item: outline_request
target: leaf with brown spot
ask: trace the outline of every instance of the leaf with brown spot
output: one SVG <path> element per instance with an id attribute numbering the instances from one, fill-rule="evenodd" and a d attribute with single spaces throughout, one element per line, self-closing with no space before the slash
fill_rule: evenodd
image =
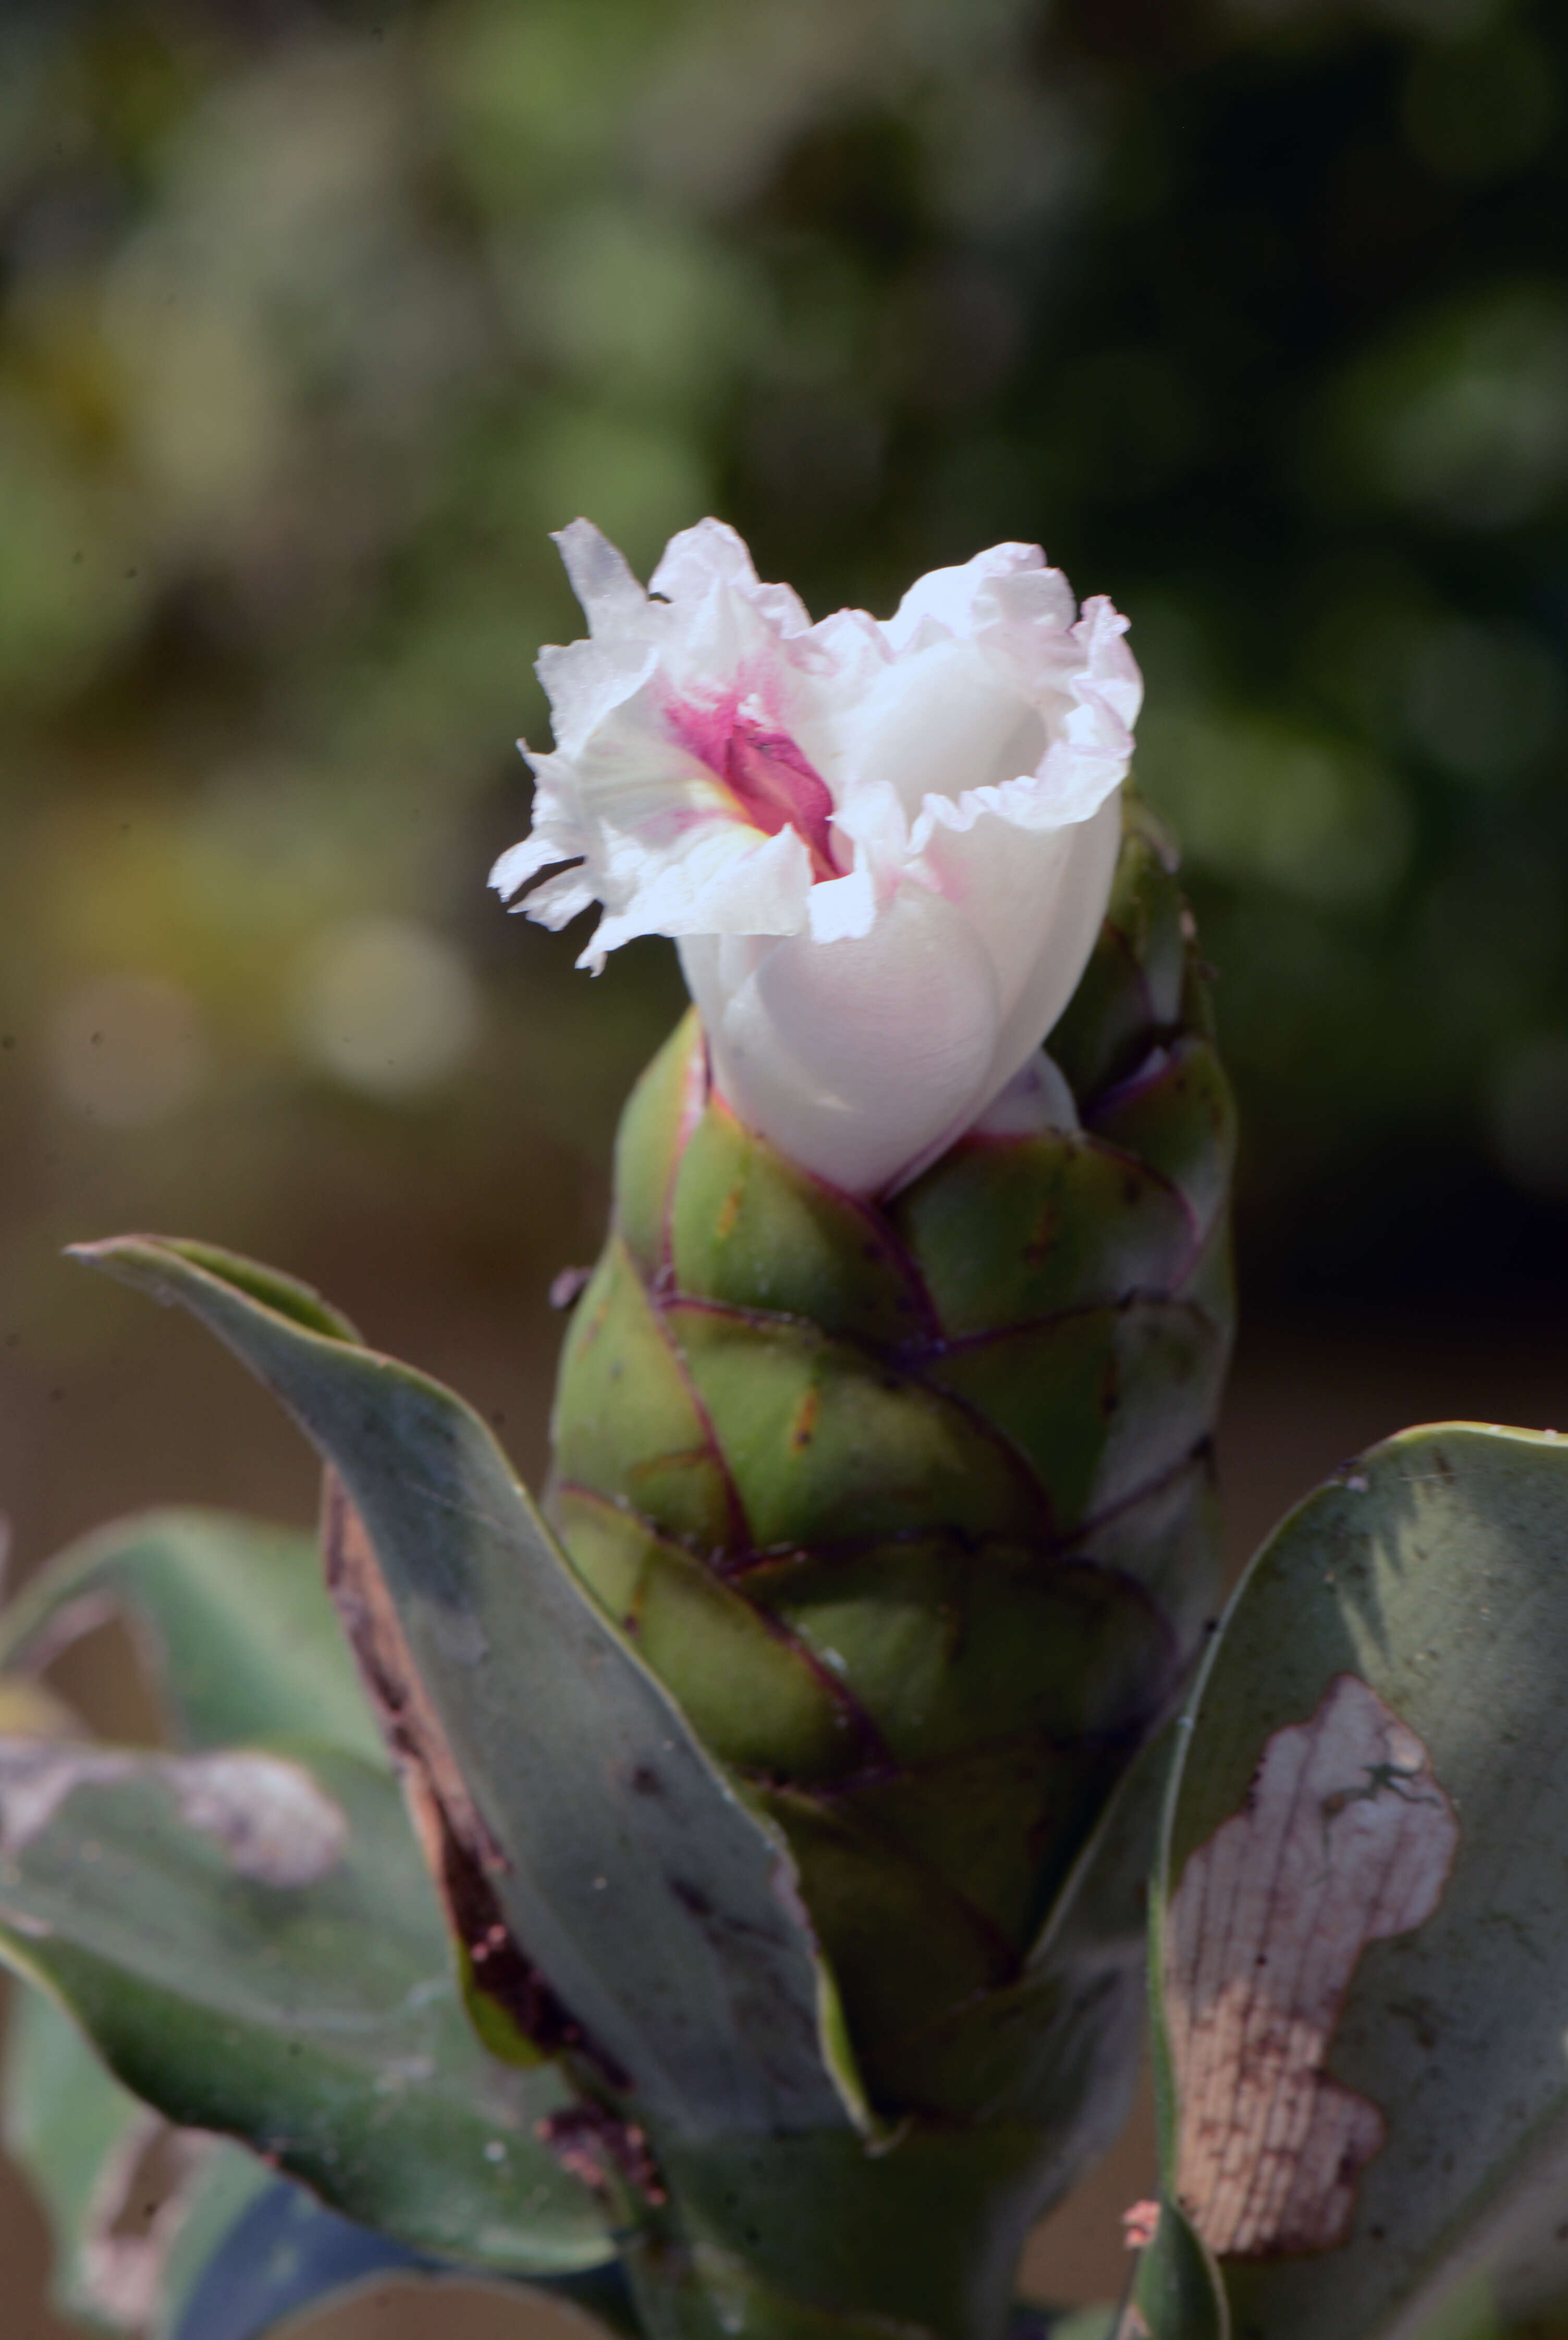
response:
<path id="1" fill-rule="evenodd" d="M 276 1393 L 340 1475 L 366 1531 L 408 1652 L 386 1661 L 418 1676 L 471 1800 L 502 1920 L 606 2057 L 628 2074 L 648 2119 L 688 2136 L 844 2130 L 870 2122 L 841 2041 L 832 1982 L 814 1946 L 784 1843 L 743 1805 L 673 1702 L 573 1572 L 478 1416 L 429 1377 L 352 1343 L 178 1244 L 129 1237 L 81 1254 L 157 1297 L 182 1302 Z M 638 1770 L 658 1780 L 661 1794 L 633 1799 L 623 1783 Z M 699 1921 L 680 1898 L 677 1887 L 700 1890 L 714 1914 Z"/>
<path id="2" fill-rule="evenodd" d="M 1563 2307 L 1568 2289 L 1568 1972 L 1561 1949 L 1568 1930 L 1568 1442 L 1545 1434 L 1451 1423 L 1411 1432 L 1372 1451 L 1296 1511 L 1259 1554 L 1234 1599 L 1188 1710 L 1152 1894 L 1156 2048 L 1165 2195 L 1216 2249 L 1236 2340 L 1412 2340 L 1451 2302 L 1479 2303 L 1500 2330 Z M 1157 2340 L 1188 2340 L 1187 2309 L 1161 2320 L 1144 2308 Z"/>
<path id="3" fill-rule="evenodd" d="M 538 2142 L 537 2123 L 570 2106 L 572 2094 L 552 2067 L 513 2071 L 484 2054 L 459 2005 L 440 1915 L 390 1778 L 340 1749 L 232 1750 L 181 1757 L 129 1750 L 12 1741 L 0 1749 L 6 1844 L 0 1866 L 0 1958 L 72 2011 L 118 2079 L 175 2126 L 236 2136 L 344 2215 L 430 2255 L 522 2274 L 595 2266 L 615 2252 L 597 2202 L 571 2181 Z M 311 1841 L 275 1843 L 275 1792 L 283 1782 L 287 1818 L 321 1807 Z M 239 1824 L 245 1791 L 265 1783 L 256 1827 Z"/>
<path id="4" fill-rule="evenodd" d="M 1457 1823 L 1418 1739 L 1362 1681 L 1342 1674 L 1330 1686 L 1311 1720 L 1273 1734 L 1242 1809 L 1190 1858 L 1169 1909 L 1165 1985 L 1171 2054 L 1181 2109 L 1176 2186 L 1181 2206 L 1212 2252 L 1242 2256 L 1331 2248 L 1346 2238 L 1361 2167 L 1384 2144 L 1385 2124 L 1377 2107 L 1329 2077 L 1326 2062 L 1346 1989 L 1366 1943 L 1408 1931 L 1429 1919 L 1438 1904 L 1457 1842 Z"/>

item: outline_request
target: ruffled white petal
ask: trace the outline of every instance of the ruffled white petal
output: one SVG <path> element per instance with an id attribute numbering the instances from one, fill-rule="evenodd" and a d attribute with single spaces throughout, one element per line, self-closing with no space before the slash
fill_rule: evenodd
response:
<path id="1" fill-rule="evenodd" d="M 788 828 L 759 841 L 755 833 L 731 822 L 712 823 L 681 857 L 670 858 L 636 883 L 619 887 L 626 907 L 609 907 L 578 964 L 598 970 L 609 950 L 642 935 L 792 936 L 804 926 L 812 882 L 809 855 L 801 838 Z"/>
<path id="2" fill-rule="evenodd" d="M 970 635 L 988 612 L 997 581 L 1024 572 L 1056 580 L 1051 590 L 1054 602 L 1063 612 L 1061 623 L 1070 623 L 1074 611 L 1070 594 L 1059 572 L 1047 570 L 1040 548 L 1023 544 L 1002 544 L 976 555 L 965 565 L 930 571 L 906 591 L 894 616 L 883 630 L 892 648 L 901 652 L 919 645 L 922 640 Z"/>
<path id="3" fill-rule="evenodd" d="M 590 633 L 599 637 L 629 621 L 635 623 L 646 612 L 648 596 L 617 549 L 589 521 L 579 518 L 554 535 L 573 589 L 589 621 Z"/>
<path id="4" fill-rule="evenodd" d="M 580 864 L 545 880 L 531 895 L 528 906 L 528 916 L 552 931 L 560 931 L 574 918 L 595 905 L 598 897 L 592 884 L 585 878 Z M 596 950 L 604 924 L 602 920 L 590 948 Z"/>
<path id="5" fill-rule="evenodd" d="M 958 799 L 964 792 L 1032 773 L 1045 755 L 1049 739 L 1041 716 L 971 640 L 942 640 L 888 668 L 848 723 L 848 759 L 853 774 L 845 796 L 863 787 L 884 785 L 895 791 L 912 819 L 930 794 Z"/>
<path id="6" fill-rule="evenodd" d="M 1129 621 L 1116 610 L 1107 597 L 1095 595 L 1085 603 L 1082 616 L 1072 633 L 1082 652 L 1084 668 L 1083 692 L 1094 692 L 1130 733 L 1141 708 L 1143 693 L 1142 676 L 1125 641 Z"/>
<path id="7" fill-rule="evenodd" d="M 588 750 L 598 729 L 659 670 L 657 644 L 626 638 L 616 641 L 594 640 L 566 646 L 549 646 L 542 649 L 536 668 L 549 696 L 557 756 L 569 759 Z"/>
<path id="8" fill-rule="evenodd" d="M 736 530 L 710 518 L 672 538 L 652 577 L 649 590 L 673 604 L 694 603 L 717 589 L 728 589 L 750 604 L 777 636 L 803 633 L 810 628 L 810 616 L 794 590 L 784 584 L 764 584 L 758 581 L 749 551 Z"/>
<path id="9" fill-rule="evenodd" d="M 734 528 L 710 517 L 672 537 L 650 580 L 649 591 L 673 603 L 700 598 L 716 585 L 730 585 L 747 592 L 759 590 L 759 581 L 747 547 Z"/>

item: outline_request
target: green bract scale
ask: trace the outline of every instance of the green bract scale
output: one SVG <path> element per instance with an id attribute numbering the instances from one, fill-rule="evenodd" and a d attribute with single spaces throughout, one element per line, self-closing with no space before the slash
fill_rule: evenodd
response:
<path id="1" fill-rule="evenodd" d="M 1129 1760 L 1173 1710 L 1212 1617 L 1218 1574 L 1210 1446 L 1232 1329 L 1227 1210 L 1234 1144 L 1233 1112 L 1171 850 L 1146 809 L 1131 804 L 1106 926 L 1050 1051 L 1072 1087 L 1081 1127 L 1031 1135 L 971 1135 L 881 1206 L 856 1201 L 794 1165 L 711 1094 L 701 1027 L 690 1015 L 650 1066 L 627 1105 L 617 1144 L 612 1230 L 569 1330 L 555 1413 L 554 1517 L 574 1564 L 751 1800 L 786 1833 L 873 2101 L 885 2115 L 971 2116 L 980 2107 L 972 2059 L 951 2051 L 981 2007 L 1008 2004 L 1029 2030 L 1029 1955 Z"/>

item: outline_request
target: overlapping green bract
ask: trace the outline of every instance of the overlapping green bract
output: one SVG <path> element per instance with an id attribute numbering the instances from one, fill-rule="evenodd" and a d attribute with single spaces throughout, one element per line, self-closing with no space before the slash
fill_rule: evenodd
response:
<path id="1" fill-rule="evenodd" d="M 569 1334 L 557 1409 L 555 1512 L 573 1560 L 716 1751 L 788 1832 L 873 2091 L 889 2110 L 954 2111 L 931 2048 L 943 2013 L 1012 1983 L 1125 1764 L 1169 1710 L 1197 1651 L 1216 1587 L 1209 1444 L 1231 1329 L 1226 1209 L 1233 1143 L 1230 1103 L 1171 859 L 1146 814 L 1131 808 L 1110 915 L 1079 994 L 1050 1045 L 1076 1095 L 1081 1130 L 968 1139 L 879 1209 L 802 1174 L 708 1094 L 700 1032 L 689 1018 L 652 1065 L 627 1107 L 619 1140 L 613 1230 Z"/>

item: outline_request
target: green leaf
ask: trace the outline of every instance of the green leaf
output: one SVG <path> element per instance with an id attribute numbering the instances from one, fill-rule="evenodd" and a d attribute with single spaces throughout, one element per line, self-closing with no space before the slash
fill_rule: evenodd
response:
<path id="1" fill-rule="evenodd" d="M 1207 1039 L 1188 1033 L 1167 1049 L 1159 1050 L 1139 1072 L 1103 1099 L 1092 1110 L 1094 1136 L 1119 1148 L 1169 1184 L 1185 1205 L 1195 1228 L 1207 1234 L 1226 1205 L 1236 1148 L 1236 1109 L 1218 1052 Z"/>
<path id="2" fill-rule="evenodd" d="M 357 1678 L 350 1652 L 324 1585 L 320 1554 L 313 1537 L 216 1512 L 168 1508 L 114 1523 L 74 1543 L 34 1577 L 0 1620 L 0 1669 L 45 1663 L 64 1641 L 97 1622 L 106 1605 L 125 1614 L 146 1652 L 173 1743 L 190 1750 L 296 1733 L 338 1743 L 372 1761 L 383 1760 L 380 1734 Z"/>
<path id="3" fill-rule="evenodd" d="M 161 1298 L 182 1300 L 274 1390 L 338 1472 L 367 1528 L 416 1667 L 480 1816 L 506 1859 L 494 1889 L 512 1933 L 601 2052 L 627 2072 L 651 2119 L 694 2137 L 845 2128 L 854 2086 L 834 2049 L 831 1984 L 809 1935 L 782 1845 L 738 1800 L 670 1699 L 571 1572 L 483 1423 L 452 1393 L 409 1368 L 315 1331 L 175 1245 L 128 1238 L 80 1254 Z"/>
<path id="4" fill-rule="evenodd" d="M 1157 2064 L 1167 2189 L 1220 2257 L 1237 2340 L 1354 2340 L 1475 2327 L 1526 2321 L 1568 2291 L 1568 1994 L 1561 1950 L 1568 1921 L 1568 1445 L 1552 1435 L 1451 1424 L 1410 1432 L 1366 1455 L 1287 1521 L 1243 1581 L 1195 1699 L 1168 1819 L 1155 1927 Z M 1185 2340 L 1189 2325 L 1149 2317 L 1158 2340 Z"/>
<path id="5" fill-rule="evenodd" d="M 335 1748 L 171 1756 L 55 1742 L 0 1741 L 0 1957 L 54 1994 L 83 2025 L 119 2079 L 177 2126 L 233 2134 L 313 2187 L 327 2203 L 420 2251 L 504 2271 L 551 2273 L 591 2266 L 614 2254 L 596 2198 L 550 2156 L 536 2127 L 573 2099 L 551 2067 L 520 2074 L 487 2057 L 458 2002 L 445 1928 L 394 1785 L 382 1770 Z"/>
<path id="6" fill-rule="evenodd" d="M 326 1337 L 357 1344 L 360 1336 L 350 1321 L 302 1280 L 238 1254 L 199 1240 L 182 1239 L 174 1247 L 184 1261 L 234 1286 L 261 1305 L 277 1311 L 292 1321 Z"/>

